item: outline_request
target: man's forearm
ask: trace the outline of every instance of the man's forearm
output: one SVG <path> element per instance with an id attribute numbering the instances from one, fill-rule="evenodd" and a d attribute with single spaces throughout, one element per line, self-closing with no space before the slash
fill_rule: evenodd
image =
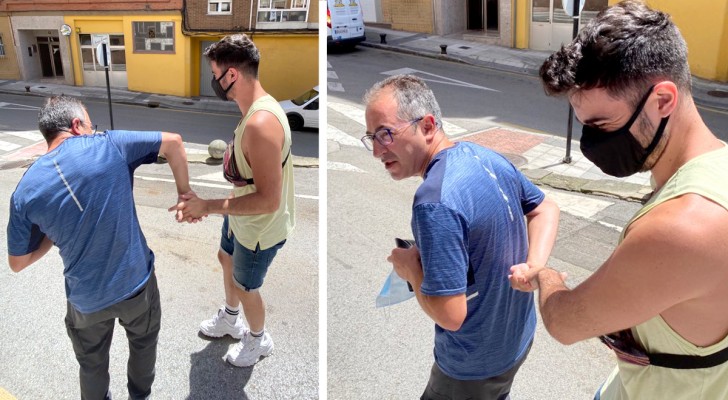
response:
<path id="1" fill-rule="evenodd" d="M 188 166 L 186 154 L 183 146 L 179 146 L 181 147 L 175 151 L 172 151 L 165 155 L 173 175 L 176 185 L 178 194 L 182 194 L 192 191 L 189 184 L 189 179 Z"/>
<path id="2" fill-rule="evenodd" d="M 529 245 L 527 264 L 533 267 L 542 267 L 546 265 L 556 239 L 558 229 L 559 217 L 559 207 L 548 198 L 542 203 L 543 211 L 534 216 L 527 218 L 527 225 Z"/>
<path id="3" fill-rule="evenodd" d="M 259 193 L 255 192 L 242 196 L 223 199 L 218 199 L 206 200 L 208 213 L 213 214 L 242 215 L 253 215 L 270 214 L 278 209 L 280 201 L 274 201 L 267 199 Z"/>
<path id="4" fill-rule="evenodd" d="M 560 273 L 550 268 L 545 268 L 537 274 L 539 290 L 539 298 L 540 310 L 543 322 L 549 334 L 560 342 L 566 344 L 570 344 L 574 342 L 569 337 L 568 331 L 570 327 L 565 325 L 566 319 L 560 317 L 565 316 L 573 318 L 576 310 L 569 309 L 566 299 L 570 291 L 565 285 Z"/>
<path id="5" fill-rule="evenodd" d="M 37 261 L 41 258 L 52 248 L 53 244 L 51 240 L 45 235 L 38 248 L 32 252 L 26 255 L 22 256 L 9 256 L 9 262 L 11 269 L 15 272 L 19 272 L 31 265 Z"/>

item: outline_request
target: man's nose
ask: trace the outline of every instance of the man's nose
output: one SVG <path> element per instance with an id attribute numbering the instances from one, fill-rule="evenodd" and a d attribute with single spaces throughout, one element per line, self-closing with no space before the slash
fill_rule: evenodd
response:
<path id="1" fill-rule="evenodd" d="M 387 146 L 382 145 L 378 140 L 374 139 L 372 142 L 373 154 L 376 158 L 380 158 L 385 152 L 386 154 Z"/>

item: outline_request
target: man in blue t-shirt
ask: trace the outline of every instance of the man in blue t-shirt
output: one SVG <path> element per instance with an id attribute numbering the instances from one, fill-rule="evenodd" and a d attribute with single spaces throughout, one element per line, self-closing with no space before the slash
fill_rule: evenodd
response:
<path id="1" fill-rule="evenodd" d="M 367 134 L 361 139 L 395 180 L 420 175 L 424 180 L 414 197 L 411 225 L 417 245 L 409 249 L 394 249 L 388 259 L 400 276 L 411 284 L 421 308 L 435 323 L 435 360 L 429 380 L 421 399 L 507 399 L 514 377 L 530 349 L 536 325 L 533 296 L 510 289 L 508 275 L 511 266 L 522 264 L 545 266 L 555 240 L 559 214 L 559 208 L 502 156 L 490 150 L 468 142 L 452 143 L 442 129 L 441 112 L 433 93 L 421 79 L 410 75 L 398 75 L 375 84 L 365 95 Z"/>
<path id="2" fill-rule="evenodd" d="M 55 243 L 63 260 L 67 303 L 66 327 L 79 363 L 81 397 L 85 399 L 109 398 L 109 353 L 116 317 L 125 329 L 129 343 L 128 386 L 130 399 L 149 398 L 153 381 L 161 313 L 158 289 L 154 272 L 154 255 L 147 245 L 136 214 L 132 188 L 134 170 L 142 164 L 155 162 L 159 153 L 164 154 L 173 172 L 179 196 L 190 192 L 186 156 L 181 137 L 175 133 L 156 132 L 112 131 L 96 134 L 86 109 L 80 101 L 66 96 L 48 98 L 39 113 L 39 128 L 48 144 L 48 151 L 30 166 L 20 181 L 10 200 L 10 217 L 7 230 L 9 262 L 12 271 L 19 272 L 45 255 Z"/>

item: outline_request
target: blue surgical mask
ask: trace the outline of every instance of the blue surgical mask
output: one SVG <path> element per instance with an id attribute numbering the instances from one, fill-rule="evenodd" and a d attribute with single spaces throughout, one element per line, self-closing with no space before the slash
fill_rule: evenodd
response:
<path id="1" fill-rule="evenodd" d="M 663 117 L 651 143 L 645 149 L 629 130 L 637 119 L 654 87 L 652 85 L 642 99 L 627 123 L 616 131 L 606 132 L 598 128 L 586 125 L 583 127 L 580 148 L 583 155 L 597 166 L 606 174 L 617 177 L 625 177 L 640 171 L 647 159 L 656 147 L 663 135 L 669 116 Z"/>

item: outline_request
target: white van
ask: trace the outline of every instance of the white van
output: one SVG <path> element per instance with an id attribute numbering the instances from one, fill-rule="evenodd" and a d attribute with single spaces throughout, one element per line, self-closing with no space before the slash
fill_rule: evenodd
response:
<path id="1" fill-rule="evenodd" d="M 327 0 L 327 46 L 340 45 L 353 46 L 365 40 L 363 11 L 360 2 L 365 0 Z"/>

